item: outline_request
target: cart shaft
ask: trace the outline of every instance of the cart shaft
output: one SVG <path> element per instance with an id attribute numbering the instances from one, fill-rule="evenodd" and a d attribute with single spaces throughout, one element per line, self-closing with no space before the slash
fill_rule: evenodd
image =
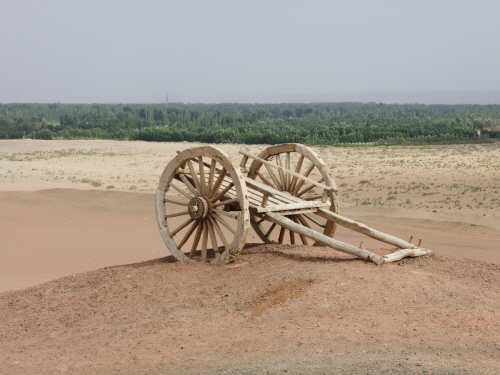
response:
<path id="1" fill-rule="evenodd" d="M 292 231 L 314 240 L 319 243 L 321 243 L 336 250 L 360 257 L 368 261 L 381 265 L 384 263 L 384 258 L 365 249 L 359 248 L 331 238 L 325 235 L 299 224 L 298 224 L 287 218 L 278 214 L 269 212 L 265 214 L 266 220 L 275 223 Z"/>

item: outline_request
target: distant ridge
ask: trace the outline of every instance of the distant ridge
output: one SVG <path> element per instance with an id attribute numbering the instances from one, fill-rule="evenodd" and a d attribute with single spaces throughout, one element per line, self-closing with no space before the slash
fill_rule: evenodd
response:
<path id="1" fill-rule="evenodd" d="M 212 100 L 200 98 L 196 99 L 179 97 L 178 100 L 182 102 L 217 103 L 229 102 L 248 103 L 299 103 L 322 102 L 380 102 L 388 104 L 444 104 L 448 105 L 461 104 L 478 104 L 482 105 L 491 104 L 500 104 L 500 89 L 492 90 L 430 91 L 416 92 L 418 91 L 368 91 L 307 94 L 246 95 L 236 96 L 216 96 Z"/>
<path id="2" fill-rule="evenodd" d="M 467 91 L 437 91 L 415 92 L 398 92 L 394 91 L 351 94 L 352 101 L 358 101 L 367 102 L 371 101 L 387 103 L 395 103 L 402 104 L 407 103 L 430 104 L 448 104 L 452 105 L 457 104 L 500 104 L 500 90 L 489 90 Z"/>

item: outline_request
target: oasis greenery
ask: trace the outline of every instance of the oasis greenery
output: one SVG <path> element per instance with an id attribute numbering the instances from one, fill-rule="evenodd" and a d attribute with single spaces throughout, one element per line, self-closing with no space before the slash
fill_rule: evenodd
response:
<path id="1" fill-rule="evenodd" d="M 26 138 L 47 139 L 101 139 L 163 141 L 181 141 L 215 143 L 270 144 L 292 142 L 333 145 L 364 144 L 386 145 L 405 144 L 432 144 L 490 142 L 500 138 L 500 105 L 438 105 L 363 103 L 258 104 L 184 104 L 180 103 L 160 104 L 29 104 L 0 104 L 0 139 Z"/>

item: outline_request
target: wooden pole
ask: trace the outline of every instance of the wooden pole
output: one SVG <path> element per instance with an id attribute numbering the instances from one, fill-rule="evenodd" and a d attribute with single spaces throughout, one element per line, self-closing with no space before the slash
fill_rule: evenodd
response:
<path id="1" fill-rule="evenodd" d="M 414 257 L 426 255 L 431 255 L 433 254 L 432 250 L 424 249 L 401 249 L 399 250 L 394 252 L 390 254 L 384 256 L 384 259 L 385 263 L 394 262 L 402 259 L 406 257 Z"/>
<path id="2" fill-rule="evenodd" d="M 417 246 L 398 238 L 388 234 L 378 231 L 367 226 L 366 225 L 332 212 L 322 208 L 318 208 L 317 215 L 325 218 L 345 227 L 361 233 L 378 240 L 392 245 L 404 249 L 417 249 Z"/>
<path id="3" fill-rule="evenodd" d="M 368 261 L 370 261 L 378 265 L 382 265 L 384 262 L 384 258 L 367 250 L 356 247 L 331 238 L 327 236 L 306 227 L 300 224 L 298 224 L 287 218 L 278 214 L 269 212 L 265 214 L 265 219 L 279 225 L 284 228 L 288 229 L 291 231 L 312 239 L 319 243 L 323 244 L 336 250 L 360 257 Z"/>

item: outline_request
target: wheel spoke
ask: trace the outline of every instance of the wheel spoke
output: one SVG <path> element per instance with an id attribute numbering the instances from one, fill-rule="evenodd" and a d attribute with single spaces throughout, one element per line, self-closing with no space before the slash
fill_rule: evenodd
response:
<path id="1" fill-rule="evenodd" d="M 304 155 L 301 155 L 297 163 L 295 170 L 296 173 L 300 173 L 300 169 L 301 170 L 304 158 Z M 293 192 L 295 189 L 296 184 L 298 179 L 298 177 L 294 176 L 293 177 L 289 191 L 293 194 Z"/>
<path id="2" fill-rule="evenodd" d="M 186 215 L 188 214 L 188 211 L 184 211 L 182 212 L 181 212 L 165 215 L 165 219 Z"/>
<path id="3" fill-rule="evenodd" d="M 179 176 L 184 183 L 195 197 L 201 196 L 200 195 L 200 194 L 195 188 L 189 181 L 185 175 L 186 174 L 180 173 Z"/>
<path id="4" fill-rule="evenodd" d="M 212 222 L 211 220 L 207 220 L 206 222 L 209 230 L 210 238 L 212 246 L 214 252 L 216 257 L 217 257 L 220 255 L 219 248 L 217 242 L 215 233 Z"/>
<path id="5" fill-rule="evenodd" d="M 207 221 L 203 221 L 202 225 L 203 229 L 202 239 L 201 256 L 201 261 L 204 262 L 206 261 L 207 253 L 208 233 L 209 232 L 208 227 Z"/>
<path id="6" fill-rule="evenodd" d="M 186 206 L 187 206 L 188 202 L 182 202 L 169 198 L 164 198 L 164 203 L 169 203 L 177 205 Z"/>
<path id="7" fill-rule="evenodd" d="M 292 195 L 296 195 L 296 194 L 305 182 L 306 181 L 301 179 L 296 185 L 294 191 L 293 189 Z M 311 164 L 304 174 L 303 176 L 307 178 L 315 167 L 315 165 L 313 164 Z"/>
<path id="8" fill-rule="evenodd" d="M 232 214 L 231 212 L 227 212 L 219 209 L 215 209 L 211 211 L 216 215 L 222 216 L 221 215 L 229 217 L 236 220 L 239 218 L 239 214 Z M 238 212 L 236 211 L 231 211 L 234 212 Z"/>
<path id="9" fill-rule="evenodd" d="M 209 199 L 213 197 L 218 191 L 223 181 L 227 171 L 225 170 L 227 169 L 223 168 L 220 173 L 216 181 L 214 186 L 213 186 L 212 190 L 208 196 Z"/>
<path id="10" fill-rule="evenodd" d="M 317 220 L 315 217 L 310 214 L 303 214 L 304 216 L 318 226 L 322 228 L 325 228 L 326 225 Z"/>
<path id="11" fill-rule="evenodd" d="M 212 192 L 212 188 L 214 180 L 214 178 L 216 167 L 216 161 L 213 159 L 212 159 L 210 167 L 210 171 L 208 180 L 207 193 L 208 194 L 210 194 Z"/>
<path id="12" fill-rule="evenodd" d="M 302 214 L 298 214 L 297 216 L 296 214 L 296 217 L 301 224 L 307 228 L 311 229 L 310 225 L 309 224 Z"/>
<path id="13" fill-rule="evenodd" d="M 288 152 L 286 153 L 285 164 L 285 168 L 289 170 L 291 170 L 291 159 L 290 152 Z M 291 175 L 287 173 L 286 173 L 286 187 L 287 187 L 286 191 L 290 191 Z"/>
<path id="14" fill-rule="evenodd" d="M 195 221 L 193 225 L 192 225 L 184 236 L 181 241 L 178 245 L 178 249 L 180 250 L 190 237 L 194 231 L 198 226 L 200 223 L 199 221 Z"/>
<path id="15" fill-rule="evenodd" d="M 280 230 L 278 241 L 281 245 L 283 242 L 283 241 L 285 233 L 285 228 L 283 227 L 281 227 Z"/>
<path id="16" fill-rule="evenodd" d="M 177 233 L 183 229 L 192 222 L 195 220 L 191 218 L 190 217 L 187 221 L 182 224 L 176 229 L 169 234 L 173 237 L 177 234 Z"/>
<path id="17" fill-rule="evenodd" d="M 291 230 L 289 230 L 289 233 L 291 245 L 295 245 L 295 233 Z"/>
<path id="18" fill-rule="evenodd" d="M 232 182 L 225 187 L 216 197 L 211 199 L 211 202 L 215 202 L 219 200 L 234 186 L 234 182 Z"/>
<path id="19" fill-rule="evenodd" d="M 236 199 L 231 199 L 223 201 L 221 201 L 212 205 L 212 208 L 219 207 L 217 206 L 225 205 L 238 202 L 238 199 L 234 198 Z"/>
<path id="20" fill-rule="evenodd" d="M 219 224 L 214 218 L 210 217 L 209 219 L 213 226 L 226 249 L 227 249 L 229 245 L 219 225 Z"/>
<path id="21" fill-rule="evenodd" d="M 176 185 L 172 183 L 170 183 L 170 186 L 174 188 L 177 191 L 183 195 L 187 198 L 191 200 L 194 197 Z"/>
<path id="22" fill-rule="evenodd" d="M 299 234 L 300 237 L 303 244 L 304 245 L 306 245 L 307 247 L 308 243 L 307 238 L 301 234 Z"/>
<path id="23" fill-rule="evenodd" d="M 194 255 L 200 239 L 202 231 L 203 231 L 203 226 L 200 222 L 198 225 L 194 240 L 189 254 L 189 258 L 192 258 Z"/>
<path id="24" fill-rule="evenodd" d="M 281 186 L 283 191 L 287 191 L 286 176 L 282 169 L 280 169 L 278 170 L 280 179 Z M 279 167 L 283 167 L 280 154 L 277 154 L 275 158 L 276 162 L 276 163 Z"/>
<path id="25" fill-rule="evenodd" d="M 212 217 L 224 226 L 234 235 L 236 235 L 236 231 L 230 227 L 230 225 L 221 217 L 214 214 Z M 214 213 L 213 211 L 212 213 Z"/>
<path id="26" fill-rule="evenodd" d="M 308 187 L 303 189 L 303 190 L 296 194 L 297 197 L 299 197 L 312 189 L 316 187 L 316 185 L 312 184 Z M 324 179 L 322 178 L 317 182 L 320 183 L 324 181 Z"/>
<path id="27" fill-rule="evenodd" d="M 255 220 L 256 224 L 259 224 L 263 222 L 264 220 L 265 222 L 265 218 L 260 218 L 257 220 Z"/>
<path id="28" fill-rule="evenodd" d="M 267 170 L 277 189 L 282 191 L 283 190 L 278 178 L 272 168 L 270 167 L 266 164 L 264 164 L 264 165 Z"/>
<path id="29" fill-rule="evenodd" d="M 266 233 L 266 235 L 265 233 L 266 237 L 269 237 L 272 232 L 275 228 L 277 224 L 275 223 L 274 222 Z"/>
<path id="30" fill-rule="evenodd" d="M 257 171 L 257 176 L 259 176 L 264 183 L 274 188 L 276 187 L 275 185 L 264 176 L 263 175 L 260 171 L 258 173 Z"/>
<path id="31" fill-rule="evenodd" d="M 301 240 L 304 245 L 308 245 L 308 243 L 307 238 L 303 235 L 299 233 L 298 234 Z M 300 223 L 297 217 L 293 216 L 292 215 L 292 219 L 295 223 L 300 224 Z"/>
<path id="32" fill-rule="evenodd" d="M 203 158 L 201 155 L 198 159 L 199 167 L 200 183 L 200 187 L 201 191 L 200 191 L 202 196 L 206 194 L 206 187 L 205 174 L 204 167 Z"/>
<path id="33" fill-rule="evenodd" d="M 198 176 L 195 171 L 192 161 L 189 158 L 186 162 L 190 171 L 191 177 L 197 190 L 201 194 L 202 191 L 199 179 L 198 180 Z"/>

